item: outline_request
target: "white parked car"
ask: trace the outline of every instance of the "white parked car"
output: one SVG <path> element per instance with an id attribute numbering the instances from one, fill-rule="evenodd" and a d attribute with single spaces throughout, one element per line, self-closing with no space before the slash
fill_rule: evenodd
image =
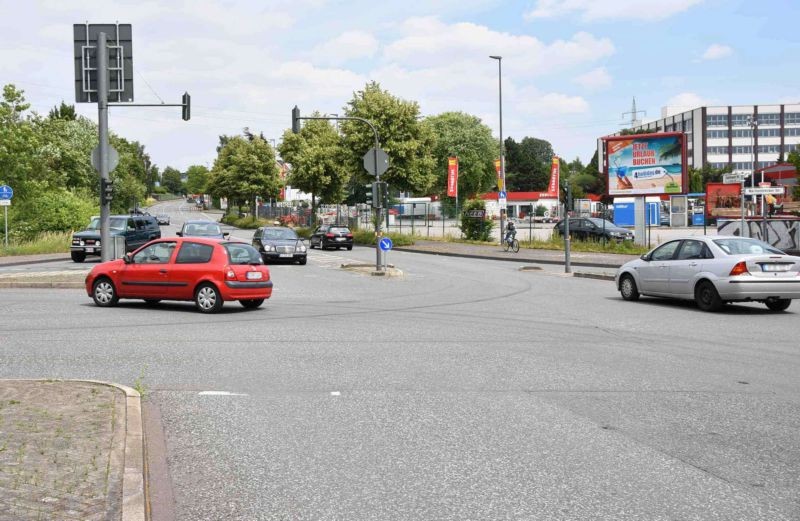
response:
<path id="1" fill-rule="evenodd" d="M 782 311 L 788 309 L 792 299 L 800 299 L 800 257 L 789 255 L 757 239 L 733 236 L 693 236 L 669 241 L 657 247 L 640 258 L 629 262 L 620 267 L 615 276 L 616 286 L 625 300 L 634 301 L 641 295 L 695 300 L 699 308 L 706 311 L 717 311 L 727 302 L 755 301 L 764 303 L 771 311 Z"/>

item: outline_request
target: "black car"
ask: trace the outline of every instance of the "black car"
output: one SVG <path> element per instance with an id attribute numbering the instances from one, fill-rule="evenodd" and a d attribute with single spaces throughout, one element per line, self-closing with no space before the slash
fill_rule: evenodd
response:
<path id="1" fill-rule="evenodd" d="M 255 231 L 252 242 L 252 246 L 258 250 L 265 263 L 269 260 L 283 260 L 291 262 L 297 262 L 301 265 L 305 265 L 307 261 L 307 250 L 305 245 L 293 229 L 285 227 L 261 227 Z"/>
<path id="2" fill-rule="evenodd" d="M 340 249 L 345 246 L 349 251 L 353 249 L 353 235 L 347 227 L 335 225 L 320 225 L 313 233 L 310 238 L 309 243 L 310 248 L 318 247 L 322 249 L 331 248 Z"/>
<path id="3" fill-rule="evenodd" d="M 214 238 L 222 239 L 228 237 L 229 232 L 223 232 L 218 222 L 203 220 L 188 220 L 183 224 L 182 229 L 175 234 L 182 237 L 189 237 L 193 236 L 197 237 Z"/>
<path id="4" fill-rule="evenodd" d="M 150 241 L 161 237 L 161 232 L 158 223 L 155 218 L 149 215 L 111 215 L 109 219 L 109 231 L 111 236 L 123 236 L 125 240 L 125 252 L 131 252 Z M 87 228 L 72 235 L 70 250 L 73 262 L 83 262 L 88 255 L 101 255 L 101 240 L 100 217 L 93 217 Z"/>
<path id="5" fill-rule="evenodd" d="M 600 240 L 604 237 L 608 240 L 613 240 L 619 242 L 634 239 L 634 233 L 626 228 L 622 228 L 609 221 L 598 218 L 570 218 L 569 223 L 569 235 L 577 239 L 590 240 Z M 561 220 L 554 227 L 555 232 L 560 236 L 564 236 L 565 220 Z"/>

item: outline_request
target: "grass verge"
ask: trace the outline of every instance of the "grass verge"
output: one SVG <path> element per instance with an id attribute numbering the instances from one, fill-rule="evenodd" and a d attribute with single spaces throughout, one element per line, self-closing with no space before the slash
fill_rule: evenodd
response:
<path id="1" fill-rule="evenodd" d="M 40 235 L 31 241 L 19 242 L 10 242 L 7 248 L 0 244 L 0 257 L 9 256 L 42 254 L 55 253 L 68 253 L 70 249 L 71 232 L 47 232 Z"/>

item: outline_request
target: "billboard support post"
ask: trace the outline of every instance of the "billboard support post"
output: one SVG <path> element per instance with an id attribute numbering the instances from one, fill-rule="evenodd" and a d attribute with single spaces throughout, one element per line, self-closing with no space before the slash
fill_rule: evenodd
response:
<path id="1" fill-rule="evenodd" d="M 99 149 L 100 177 L 102 186 L 109 181 L 108 163 L 109 147 L 108 124 L 108 60 L 107 37 L 106 32 L 99 32 L 97 46 L 97 89 Z M 111 260 L 110 237 L 110 201 L 101 193 L 100 197 L 101 257 L 102 262 Z"/>
<path id="2" fill-rule="evenodd" d="M 745 179 L 746 178 L 742 177 L 741 186 L 741 204 L 740 202 L 741 210 L 741 231 L 740 236 L 742 237 L 749 236 L 749 230 L 745 232 L 746 221 L 745 216 Z"/>

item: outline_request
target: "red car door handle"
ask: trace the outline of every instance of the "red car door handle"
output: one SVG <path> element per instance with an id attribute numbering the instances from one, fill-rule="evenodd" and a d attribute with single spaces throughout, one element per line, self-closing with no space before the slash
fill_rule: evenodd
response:
<path id="1" fill-rule="evenodd" d="M 160 268 L 159 273 L 164 274 L 168 273 L 166 269 L 161 269 Z"/>

